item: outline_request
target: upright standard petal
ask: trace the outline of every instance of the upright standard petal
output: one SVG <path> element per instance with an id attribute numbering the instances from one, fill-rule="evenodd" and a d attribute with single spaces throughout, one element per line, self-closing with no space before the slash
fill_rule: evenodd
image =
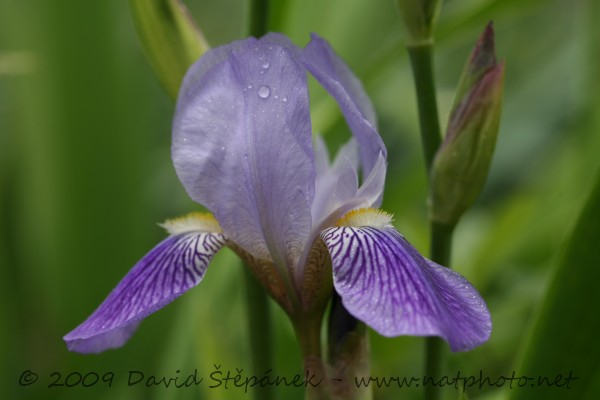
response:
<path id="1" fill-rule="evenodd" d="M 315 197 L 311 209 L 313 228 L 317 228 L 320 222 L 327 218 L 331 213 L 349 199 L 355 196 L 358 189 L 358 149 L 356 141 L 352 139 L 345 144 L 339 151 L 332 166 L 329 161 L 329 157 L 326 145 L 321 137 L 316 137 L 315 150 L 317 164 L 317 174 L 315 186 Z"/>
<path id="2" fill-rule="evenodd" d="M 380 153 L 387 157 L 386 148 L 376 129 L 376 123 L 374 109 L 360 82 L 346 65 L 333 50 L 327 42 L 314 33 L 311 41 L 302 52 L 302 60 L 305 66 L 319 82 L 337 101 L 350 128 L 359 145 L 363 175 L 368 176 L 376 164 Z"/>
<path id="3" fill-rule="evenodd" d="M 390 225 L 377 223 L 378 226 L 345 226 L 326 229 L 321 236 L 331 254 L 334 285 L 348 311 L 384 336 L 414 335 L 439 336 L 447 340 L 453 352 L 468 350 L 488 340 L 491 330 L 491 318 L 484 301 L 474 287 L 458 273 L 425 259 Z"/>
<path id="4" fill-rule="evenodd" d="M 129 339 L 142 319 L 166 305 L 201 281 L 206 271 L 207 266 L 213 256 L 225 243 L 225 238 L 222 233 L 188 232 L 178 235 L 170 236 L 159 244 L 137 263 L 89 318 L 63 338 L 69 350 L 84 353 L 98 353 L 108 349 L 120 347 Z"/>
<path id="5" fill-rule="evenodd" d="M 356 140 L 352 139 L 345 144 L 339 151 L 334 162 L 331 166 L 328 159 L 328 153 L 324 142 L 321 138 L 317 138 L 315 149 L 317 169 L 317 174 L 315 196 L 311 211 L 313 224 L 308 243 L 313 243 L 322 230 L 335 224 L 338 219 L 353 209 L 376 207 L 380 205 L 383 194 L 387 161 L 381 152 L 374 167 L 359 189 L 358 184 L 358 152 Z M 312 247 L 307 247 L 301 257 L 295 273 L 296 282 L 303 282 L 305 271 L 304 267 L 309 257 Z"/>
<path id="6" fill-rule="evenodd" d="M 358 156 L 358 144 L 354 138 L 350 140 L 340 148 L 333 163 L 329 163 L 328 154 L 325 143 L 321 138 L 317 137 L 315 148 L 317 171 L 315 190 L 315 197 L 311 209 L 313 225 L 313 231 L 319 232 L 326 227 L 331 225 L 343 215 L 353 209 L 379 207 L 383 194 L 385 181 L 387 161 L 381 152 L 374 166 L 370 173 L 359 187 L 358 168 L 359 163 Z"/>
<path id="7" fill-rule="evenodd" d="M 315 168 L 305 71 L 297 60 L 297 50 L 290 49 L 291 44 L 282 42 L 278 36 L 270 35 L 260 40 L 250 38 L 225 50 L 226 57 L 219 51 L 213 53 L 218 62 L 199 60 L 212 68 L 197 67 L 198 71 L 206 71 L 203 75 L 195 72 L 185 96 L 181 98 L 174 121 L 172 154 L 177 174 L 191 197 L 212 210 L 228 238 L 255 257 L 264 260 L 272 260 L 281 268 L 293 266 L 305 245 L 311 226 L 310 206 L 314 197 Z"/>

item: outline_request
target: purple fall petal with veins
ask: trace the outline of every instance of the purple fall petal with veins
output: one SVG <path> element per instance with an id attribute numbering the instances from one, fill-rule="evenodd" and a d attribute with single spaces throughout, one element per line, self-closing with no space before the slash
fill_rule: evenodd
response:
<path id="1" fill-rule="evenodd" d="M 321 236 L 329 249 L 332 261 L 335 288 L 349 312 L 384 336 L 414 335 L 425 336 L 439 336 L 448 341 L 453 351 L 468 350 L 486 341 L 491 333 L 491 319 L 484 301 L 474 287 L 458 273 L 424 259 L 392 226 L 378 228 L 374 227 L 337 227 L 324 230 Z"/>
<path id="2" fill-rule="evenodd" d="M 108 349 L 122 346 L 131 336 L 142 319 L 161 308 L 199 283 L 204 276 L 208 264 L 214 255 L 225 243 L 224 235 L 217 233 L 208 233 L 192 232 L 166 238 L 137 263 L 89 318 L 71 332 L 64 336 L 68 349 L 82 353 L 97 353 Z"/>

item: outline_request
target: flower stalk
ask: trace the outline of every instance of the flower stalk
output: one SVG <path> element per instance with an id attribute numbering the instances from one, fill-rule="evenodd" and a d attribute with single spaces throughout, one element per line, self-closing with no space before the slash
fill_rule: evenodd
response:
<path id="1" fill-rule="evenodd" d="M 273 368 L 272 362 L 273 358 L 272 347 L 272 323 L 268 295 L 247 266 L 243 265 L 247 313 L 251 361 L 253 369 L 257 373 Z M 269 0 L 249 0 L 248 31 L 250 36 L 260 37 L 268 32 L 268 18 Z M 270 400 L 275 398 L 271 385 L 255 388 L 254 395 L 255 400 Z"/>
<path id="2" fill-rule="evenodd" d="M 417 99 L 420 133 L 423 148 L 426 170 L 429 178 L 435 156 L 441 144 L 441 133 L 437 103 L 435 79 L 434 78 L 433 39 L 434 17 L 438 13 L 431 13 L 432 18 L 422 18 L 426 13 L 420 12 L 427 9 L 427 1 L 423 2 L 407 0 L 399 0 L 399 4 L 407 34 L 406 44 L 412 69 Z M 452 230 L 439 224 L 431 222 L 430 227 L 431 242 L 430 257 L 433 261 L 441 265 L 449 267 L 451 255 Z M 425 338 L 425 375 L 434 378 L 440 376 L 443 360 L 442 354 L 443 344 L 439 338 L 435 337 Z M 440 396 L 439 388 L 429 385 L 424 388 L 424 399 L 429 400 L 438 400 Z M 432 8 L 431 9 L 439 8 L 439 4 Z"/>
<path id="3" fill-rule="evenodd" d="M 248 32 L 251 36 L 258 37 L 262 36 L 268 32 L 269 11 L 270 5 L 270 0 L 249 0 L 248 21 Z"/>
<path id="4" fill-rule="evenodd" d="M 328 387 L 326 379 L 326 369 L 323 362 L 320 337 L 321 327 L 321 320 L 320 316 L 313 316 L 311 319 L 301 316 L 297 318 L 293 318 L 293 324 L 297 339 L 300 346 L 306 382 L 305 400 L 330 400 Z"/>
<path id="5" fill-rule="evenodd" d="M 272 369 L 272 351 L 271 347 L 272 339 L 272 330 L 271 315 L 269 305 L 269 300 L 264 290 L 256 280 L 249 268 L 242 264 L 244 272 L 245 290 L 247 313 L 246 311 L 247 318 L 252 368 L 255 374 Z M 256 399 L 274 399 L 274 394 L 270 385 L 256 387 L 253 392 Z"/>
<path id="6" fill-rule="evenodd" d="M 438 264 L 450 267 L 451 257 L 452 242 L 454 227 L 437 223 L 430 220 L 430 258 Z M 444 349 L 445 345 L 441 339 L 437 337 L 430 337 L 425 339 L 425 376 L 437 379 L 443 375 Z M 441 393 L 439 389 L 433 385 L 429 385 L 425 387 L 425 400 L 436 400 L 440 398 Z"/>
<path id="7" fill-rule="evenodd" d="M 436 89 L 433 71 L 433 42 L 428 42 L 418 45 L 411 45 L 407 46 L 414 78 L 418 109 L 421 137 L 424 153 L 426 167 L 429 174 L 436 153 L 441 143 L 441 137 L 436 95 Z M 439 260 L 433 260 L 439 263 Z"/>
<path id="8" fill-rule="evenodd" d="M 496 61 L 492 23 L 487 26 L 470 56 L 459 82 L 445 137 L 441 140 L 433 67 L 433 27 L 439 5 L 436 1 L 420 0 L 399 0 L 407 32 L 407 47 L 414 76 L 422 141 L 429 180 L 429 217 L 431 240 L 430 257 L 434 262 L 450 267 L 453 230 L 463 214 L 472 204 L 481 191 L 490 166 L 499 126 L 504 72 L 504 64 Z M 437 338 L 426 338 L 425 375 L 434 379 L 441 375 L 443 360 L 442 342 Z M 425 400 L 436 400 L 440 398 L 440 391 L 432 386 L 426 386 L 425 391 Z"/>

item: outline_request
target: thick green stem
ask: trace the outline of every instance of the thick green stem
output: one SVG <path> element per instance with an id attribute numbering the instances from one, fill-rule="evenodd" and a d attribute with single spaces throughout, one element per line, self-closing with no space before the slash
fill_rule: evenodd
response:
<path id="1" fill-rule="evenodd" d="M 430 228 L 431 242 L 430 257 L 432 261 L 444 266 L 449 267 L 451 258 L 452 236 L 454 227 L 440 224 L 435 222 L 430 222 Z M 442 375 L 444 341 L 437 337 L 426 338 L 425 349 L 426 354 L 425 359 L 425 376 L 431 378 L 435 381 L 439 380 Z M 440 398 L 440 389 L 433 385 L 425 385 L 425 400 L 436 400 Z"/>
<path id="2" fill-rule="evenodd" d="M 323 362 L 321 346 L 321 318 L 317 317 L 313 318 L 309 316 L 302 316 L 298 318 L 293 318 L 293 323 L 297 338 L 300 345 L 303 361 L 304 370 L 307 381 L 305 397 L 306 400 L 329 400 L 330 396 L 328 391 L 329 387 L 326 376 L 325 366 Z"/>
<path id="3" fill-rule="evenodd" d="M 252 36 L 259 38 L 268 32 L 269 8 L 269 0 L 249 0 L 249 9 L 248 24 L 249 22 L 248 33 Z"/>
<path id="4" fill-rule="evenodd" d="M 441 137 L 436 97 L 435 82 L 433 72 L 433 45 L 430 43 L 426 43 L 408 47 L 408 51 L 410 58 L 414 79 L 417 98 L 420 128 L 427 170 L 429 172 L 435 155 L 441 143 Z"/>
<path id="5" fill-rule="evenodd" d="M 441 143 L 441 135 L 437 105 L 435 84 L 433 68 L 433 41 L 428 41 L 418 45 L 408 46 L 408 50 L 415 82 L 421 135 L 428 176 L 435 156 Z M 448 267 L 450 262 L 453 227 L 445 226 L 431 221 L 431 253 L 430 258 L 437 263 Z M 443 354 L 443 341 L 436 337 L 426 338 L 425 351 L 425 375 L 434 379 L 439 379 L 442 374 Z M 438 400 L 441 396 L 440 389 L 432 385 L 425 385 L 425 400 Z"/>
<path id="6" fill-rule="evenodd" d="M 430 256 L 431 260 L 448 268 L 451 260 L 451 250 L 454 227 L 434 222 L 430 222 L 430 243 L 431 241 Z"/>
<path id="7" fill-rule="evenodd" d="M 303 358 L 314 357 L 322 358 L 320 334 L 321 328 L 320 320 L 316 318 L 307 318 L 299 317 L 294 322 L 294 328 L 300 345 L 301 353 Z"/>
<path id="8" fill-rule="evenodd" d="M 271 317 L 267 295 L 248 268 L 245 268 L 246 297 L 252 366 L 255 374 L 260 374 L 272 368 L 272 330 Z M 269 0 L 249 0 L 248 33 L 256 37 L 262 37 L 268 30 L 268 16 Z M 259 400 L 270 400 L 275 398 L 272 385 L 268 385 L 254 389 L 254 399 Z"/>
<path id="9" fill-rule="evenodd" d="M 271 347 L 272 341 L 272 334 L 271 316 L 269 308 L 269 300 L 264 290 L 260 285 L 252 274 L 249 268 L 245 267 L 245 290 L 246 288 L 247 317 L 249 333 L 250 350 L 252 357 L 252 372 L 257 376 L 272 368 L 272 351 Z M 256 400 L 267 400 L 274 399 L 274 394 L 271 386 L 267 385 L 263 387 L 256 386 L 253 392 Z"/>

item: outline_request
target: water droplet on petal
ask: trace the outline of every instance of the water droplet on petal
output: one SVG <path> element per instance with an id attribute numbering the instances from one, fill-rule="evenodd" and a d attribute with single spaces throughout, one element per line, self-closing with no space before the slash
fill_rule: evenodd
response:
<path id="1" fill-rule="evenodd" d="M 265 61 L 264 63 L 263 61 L 262 68 L 266 69 L 269 68 L 270 65 L 268 61 Z"/>
<path id="2" fill-rule="evenodd" d="M 287 102 L 288 99 L 287 96 L 283 96 L 282 99 L 283 102 Z"/>
<path id="3" fill-rule="evenodd" d="M 262 85 L 258 90 L 258 96 L 264 99 L 268 98 L 270 94 L 270 89 L 268 86 Z"/>
<path id="4" fill-rule="evenodd" d="M 252 89 L 253 86 L 251 84 L 247 86 L 247 89 Z"/>

